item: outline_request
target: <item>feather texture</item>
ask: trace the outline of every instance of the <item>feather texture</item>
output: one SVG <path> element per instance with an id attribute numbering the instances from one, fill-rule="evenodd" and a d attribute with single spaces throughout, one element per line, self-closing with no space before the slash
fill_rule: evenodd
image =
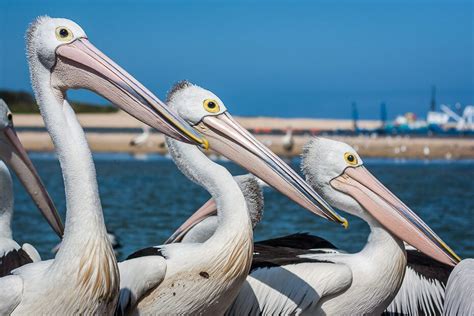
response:
<path id="1" fill-rule="evenodd" d="M 446 292 L 446 297 L 443 315 L 447 316 L 450 315 L 456 315 L 463 316 L 474 315 L 474 259 L 465 259 L 458 264 L 453 270 L 447 283 Z"/>
<path id="2" fill-rule="evenodd" d="M 385 311 L 383 315 L 442 315 L 445 293 L 445 289 L 448 278 L 453 268 L 450 266 L 440 263 L 418 251 L 413 249 L 407 249 L 407 264 L 406 273 L 402 285 L 394 299 Z"/>

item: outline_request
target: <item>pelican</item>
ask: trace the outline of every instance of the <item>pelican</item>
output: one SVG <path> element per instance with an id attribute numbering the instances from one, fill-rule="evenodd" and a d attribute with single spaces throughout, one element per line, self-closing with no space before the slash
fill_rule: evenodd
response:
<path id="1" fill-rule="evenodd" d="M 108 315 L 114 312 L 119 293 L 119 272 L 113 250 L 108 240 L 98 190 L 95 170 L 90 150 L 83 130 L 66 98 L 67 89 L 85 88 L 97 93 L 141 121 L 166 134 L 184 141 L 202 145 L 207 141 L 130 75 L 91 44 L 80 26 L 70 20 L 41 17 L 32 23 L 27 32 L 27 53 L 33 90 L 47 129 L 53 141 L 64 179 L 67 213 L 62 244 L 54 259 L 26 265 L 13 271 L 13 275 L 0 278 L 0 314 L 26 315 L 35 314 L 51 315 L 92 314 Z"/>
<path id="2" fill-rule="evenodd" d="M 128 260 L 120 263 L 121 283 L 120 312 L 135 314 L 191 315 L 198 314 L 223 314 L 235 298 L 249 271 L 252 258 L 253 242 L 252 228 L 244 196 L 230 173 L 224 167 L 212 162 L 197 146 L 181 143 L 167 137 L 167 142 L 170 153 L 177 166 L 189 179 L 202 186 L 210 193 L 216 202 L 219 225 L 213 236 L 203 243 L 170 244 L 142 249 L 129 256 Z M 169 93 L 167 104 L 178 112 L 180 116 L 194 126 L 209 141 L 209 147 L 232 160 L 261 178 L 297 203 L 304 205 L 312 212 L 342 224 L 347 223 L 325 203 L 295 172 L 268 149 L 261 144 L 231 117 L 222 101 L 213 93 L 189 82 L 183 81 L 174 86 Z M 153 257 L 162 259 L 161 265 L 153 265 L 148 261 Z"/>
<path id="3" fill-rule="evenodd" d="M 5 102 L 0 98 L 0 157 L 2 160 L 0 162 L 0 277 L 8 275 L 15 269 L 23 265 L 41 260 L 39 253 L 31 244 L 26 243 L 21 246 L 12 238 L 11 222 L 13 215 L 13 204 L 14 200 L 13 191 L 13 183 L 8 169 L 4 162 L 6 162 L 15 172 L 31 197 L 55 232 L 61 237 L 64 229 L 63 225 L 54 205 L 25 150 L 16 135 L 13 123 L 13 116 Z"/>
<path id="4" fill-rule="evenodd" d="M 371 233 L 363 250 L 355 254 L 348 254 L 339 250 L 332 244 L 320 238 L 304 234 L 296 234 L 255 244 L 254 257 L 250 274 L 238 297 L 229 310 L 228 314 L 341 314 L 381 314 L 395 296 L 402 283 L 405 272 L 407 259 L 403 240 L 408 242 L 445 265 L 452 266 L 460 260 L 434 232 L 366 170 L 361 159 L 349 145 L 321 138 L 317 138 L 306 146 L 303 158 L 303 169 L 310 184 L 335 207 L 362 218 L 370 225 Z M 187 227 L 194 225 L 197 221 L 192 221 Z M 184 233 L 182 228 L 177 235 Z M 212 209 L 207 209 L 207 213 L 211 213 Z"/>
<path id="5" fill-rule="evenodd" d="M 393 300 L 384 312 L 384 315 L 442 315 L 445 299 L 445 290 L 453 267 L 437 261 L 417 250 L 404 242 L 407 258 L 407 266 L 401 287 Z M 180 243 L 203 242 L 210 238 L 218 227 L 215 201 L 211 199 L 194 213 L 201 214 L 200 222 L 191 218 L 184 222 L 171 236 L 165 243 L 182 242 Z M 266 250 L 267 246 L 278 247 L 294 248 L 306 254 L 311 254 L 311 249 L 316 249 L 320 252 L 341 253 L 346 253 L 323 238 L 305 233 L 298 233 L 273 239 L 255 242 L 254 246 L 256 254 Z M 239 177 L 248 177 L 254 181 L 240 181 L 239 186 L 243 192 L 247 202 L 249 214 L 254 228 L 261 220 L 263 213 L 263 196 L 261 188 L 265 186 L 265 183 L 248 175 Z M 470 300 L 464 299 L 456 302 L 467 302 Z"/>
<path id="6" fill-rule="evenodd" d="M 363 165 L 363 161 L 349 145 L 327 139 L 317 138 L 306 147 L 303 156 L 303 169 L 308 181 L 331 205 L 361 218 L 367 222 L 371 229 L 368 241 L 363 250 L 355 254 L 337 253 L 311 254 L 292 251 L 279 247 L 272 247 L 280 253 L 272 258 L 273 249 L 261 250 L 261 256 L 256 256 L 255 267 L 248 280 L 249 287 L 244 287 L 229 312 L 261 311 L 266 314 L 276 310 L 285 313 L 334 314 L 381 314 L 395 296 L 403 280 L 407 260 L 403 241 L 407 242 L 426 254 L 445 264 L 454 265 L 459 261 L 459 257 L 412 211 L 371 175 Z M 255 295 L 256 299 L 251 302 L 250 295 Z M 290 261 L 293 256 L 295 264 Z M 278 266 L 271 266 L 276 262 Z"/>
<path id="7" fill-rule="evenodd" d="M 450 276 L 447 283 L 445 303 L 443 313 L 444 316 L 455 315 L 465 316 L 474 315 L 474 259 L 464 259 L 455 267 Z"/>

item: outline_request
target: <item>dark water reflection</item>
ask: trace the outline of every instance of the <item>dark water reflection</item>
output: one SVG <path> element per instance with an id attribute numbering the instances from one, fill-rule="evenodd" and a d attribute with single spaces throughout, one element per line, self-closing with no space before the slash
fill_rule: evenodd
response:
<path id="1" fill-rule="evenodd" d="M 123 246 L 121 253 L 122 258 L 139 248 L 162 243 L 186 217 L 209 198 L 208 193 L 198 186 L 187 180 L 168 159 L 152 156 L 145 160 L 119 154 L 109 155 L 95 155 L 101 197 L 107 225 L 120 239 Z M 463 257 L 474 257 L 474 194 L 474 162 L 412 162 L 398 163 L 387 160 L 366 161 L 366 166 L 389 188 L 413 209 L 450 245 Z M 347 215 L 350 222 L 350 229 L 346 230 L 310 214 L 271 189 L 265 189 L 265 210 L 264 219 L 255 232 L 255 239 L 262 239 L 297 232 L 310 232 L 328 239 L 341 248 L 351 251 L 356 251 L 362 247 L 366 240 L 368 229 L 367 225 L 357 218 Z M 38 248 L 44 258 L 51 258 L 50 250 L 58 241 L 37 211 L 28 196 L 15 178 L 15 205 L 14 230 L 15 238 L 20 242 L 30 242 Z M 63 217 L 65 208 L 63 184 L 57 160 L 51 154 L 32 154 L 33 160 Z M 230 163 L 223 163 L 235 174 L 242 173 L 241 169 Z M 298 162 L 294 161 L 292 166 L 298 169 Z"/>

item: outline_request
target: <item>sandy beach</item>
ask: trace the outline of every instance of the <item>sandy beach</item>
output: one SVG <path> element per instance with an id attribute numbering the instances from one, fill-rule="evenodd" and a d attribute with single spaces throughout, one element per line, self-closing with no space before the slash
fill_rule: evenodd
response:
<path id="1" fill-rule="evenodd" d="M 353 146 L 364 157 L 416 158 L 421 159 L 474 159 L 474 140 L 470 138 L 422 138 L 390 136 L 384 137 L 370 137 L 366 136 L 344 137 L 331 137 L 346 142 Z M 140 133 L 126 131 L 132 129 L 141 129 L 143 124 L 123 112 L 109 114 L 79 114 L 78 117 L 81 124 L 84 128 L 94 130 L 86 133 L 92 150 L 96 152 L 125 152 L 137 154 L 142 153 L 166 153 L 163 135 L 152 133 L 144 145 L 136 146 L 131 146 L 130 141 Z M 261 117 L 235 117 L 247 129 L 261 130 L 279 128 L 307 129 L 320 130 L 347 129 L 352 128 L 352 121 L 348 120 L 317 119 L 299 118 L 292 119 Z M 41 116 L 32 114 L 17 114 L 14 118 L 15 125 L 20 131 L 19 136 L 28 151 L 53 151 L 53 146 L 48 134 L 43 130 L 44 124 Z M 310 140 L 312 136 L 294 136 L 294 144 L 292 150 L 285 150 L 283 144 L 283 135 L 257 135 L 257 138 L 279 155 L 290 157 L 300 155 L 304 144 Z M 362 128 L 374 128 L 380 125 L 380 121 L 359 121 L 358 125 Z M 113 132 L 101 131 L 101 129 L 124 129 L 125 132 Z"/>

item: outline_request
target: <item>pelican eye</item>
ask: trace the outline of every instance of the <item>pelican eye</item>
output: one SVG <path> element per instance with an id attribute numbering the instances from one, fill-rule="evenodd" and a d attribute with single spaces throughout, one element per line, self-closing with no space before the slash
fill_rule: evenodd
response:
<path id="1" fill-rule="evenodd" d="M 356 156 L 353 154 L 349 152 L 347 152 L 344 154 L 344 158 L 346 162 L 350 165 L 356 165 L 358 164 L 358 160 Z"/>
<path id="2" fill-rule="evenodd" d="M 205 99 L 203 103 L 204 108 L 207 112 L 214 113 L 221 111 L 217 101 L 215 100 L 209 99 Z"/>
<path id="3" fill-rule="evenodd" d="M 70 41 L 73 37 L 73 33 L 68 28 L 64 27 L 59 27 L 57 28 L 56 29 L 56 38 L 60 41 Z"/>
<path id="4" fill-rule="evenodd" d="M 12 113 L 8 113 L 7 115 L 7 119 L 10 121 L 12 121 L 13 116 Z"/>

